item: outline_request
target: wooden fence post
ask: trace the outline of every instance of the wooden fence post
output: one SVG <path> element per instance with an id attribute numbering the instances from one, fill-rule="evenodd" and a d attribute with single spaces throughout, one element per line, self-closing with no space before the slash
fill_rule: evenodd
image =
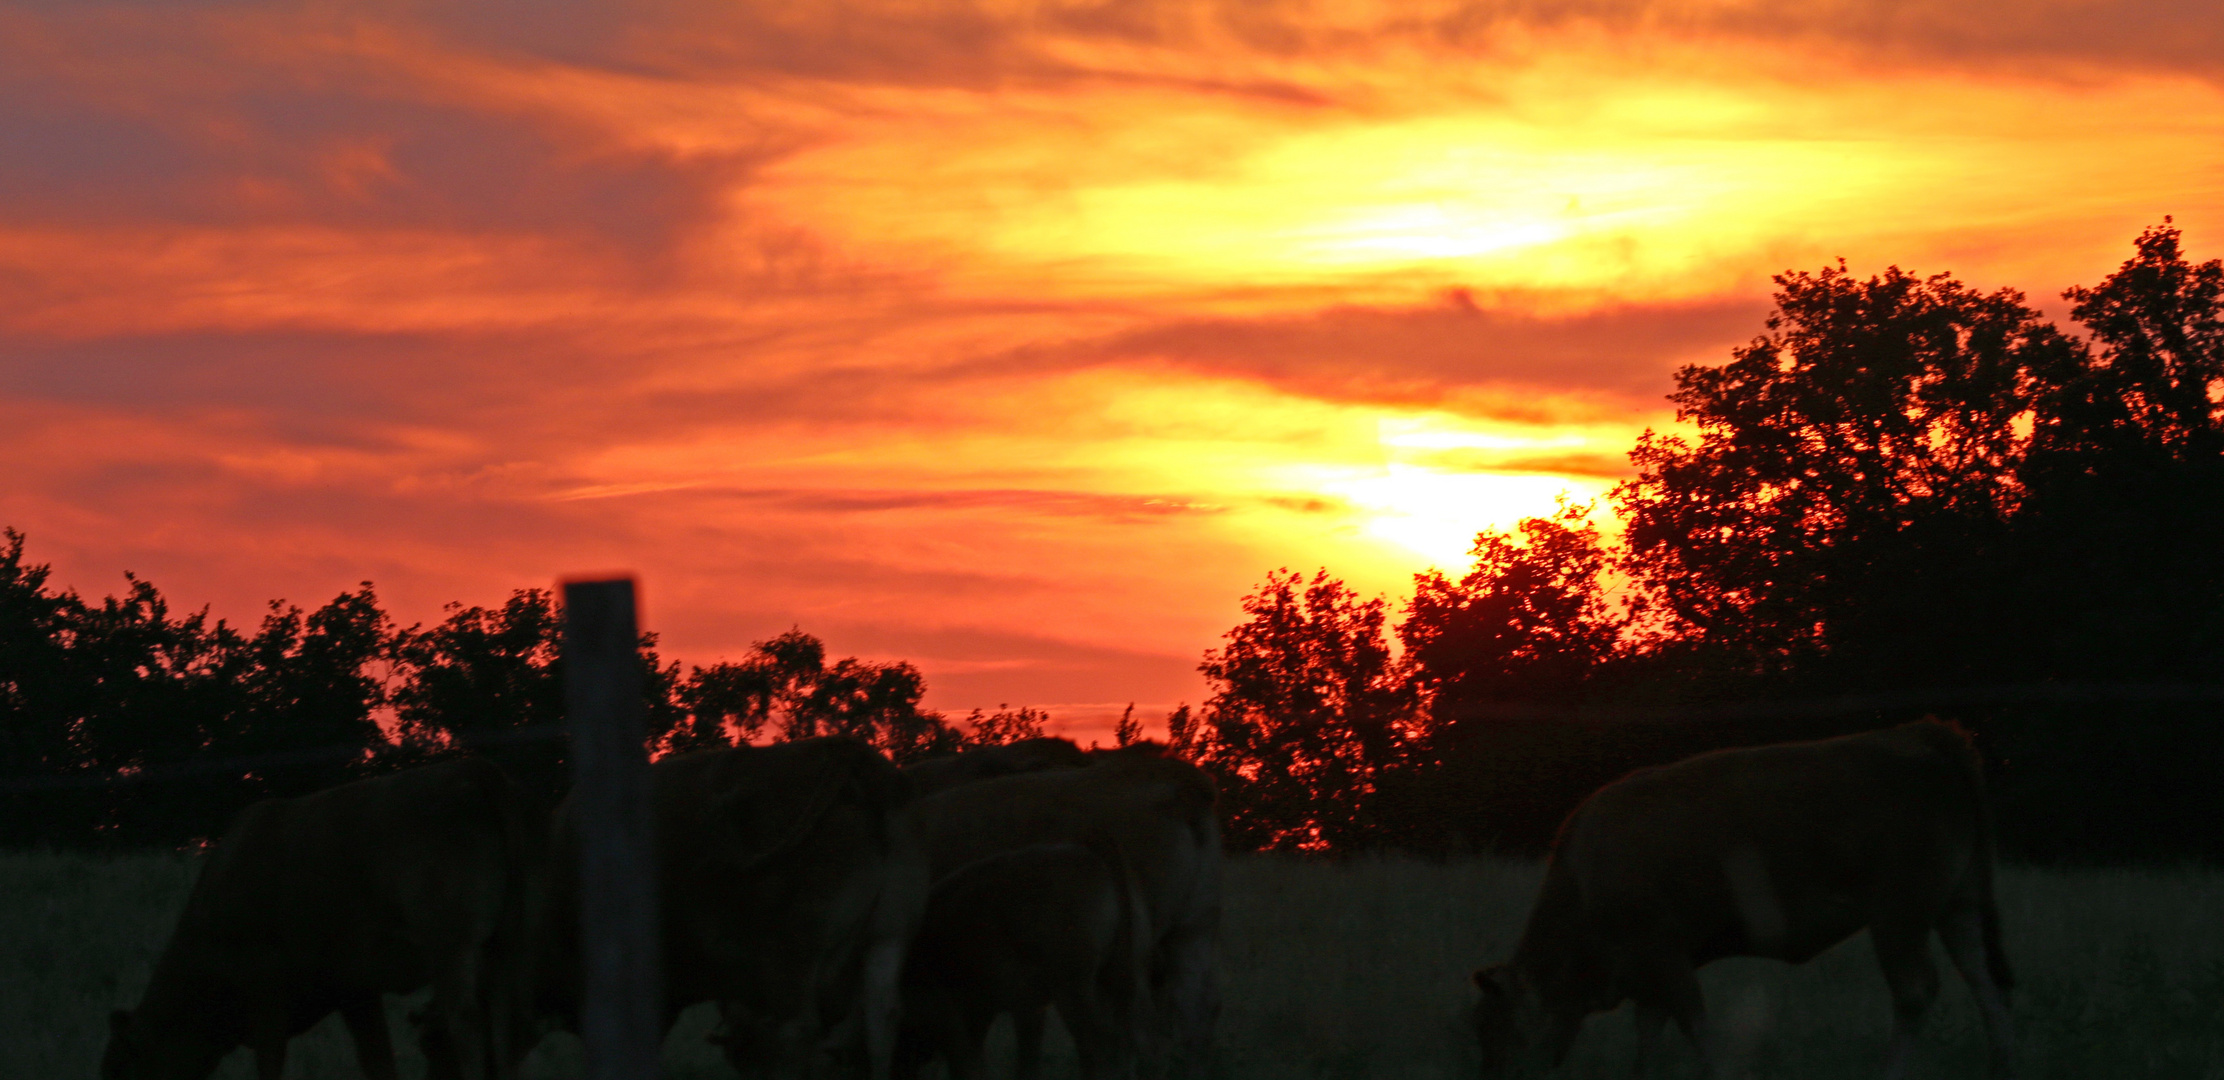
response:
<path id="1" fill-rule="evenodd" d="M 574 774 L 572 795 L 579 845 L 581 958 L 584 990 L 580 1020 L 588 1080 L 651 1080 L 658 1075 L 662 1027 L 653 822 L 643 715 L 643 674 L 639 658 L 635 591 L 632 579 L 565 582 L 563 648 Z"/>

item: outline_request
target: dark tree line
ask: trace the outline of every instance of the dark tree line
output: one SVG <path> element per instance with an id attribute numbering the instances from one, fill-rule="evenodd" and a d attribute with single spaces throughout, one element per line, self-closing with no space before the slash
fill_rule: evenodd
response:
<path id="1" fill-rule="evenodd" d="M 561 610 L 553 591 L 520 589 L 497 607 L 451 605 L 437 625 L 398 627 L 367 583 L 310 612 L 275 601 L 256 628 L 234 626 L 202 610 L 176 614 L 153 584 L 128 576 L 125 593 L 95 602 L 49 585 L 50 569 L 25 561 L 25 537 L 9 529 L 0 548 L 0 845 L 173 844 L 216 834 L 239 808 L 260 797 L 303 793 L 358 777 L 472 750 L 493 757 L 552 803 L 567 785 L 564 739 L 544 737 L 562 726 Z M 651 750 L 666 752 L 827 734 L 865 738 L 900 760 L 1043 733 L 1044 713 L 1026 708 L 974 713 L 955 722 L 920 706 L 925 681 L 912 665 L 829 658 L 817 637 L 795 630 L 756 644 L 741 660 L 685 668 L 658 656 L 656 634 L 641 636 Z"/>
<path id="2" fill-rule="evenodd" d="M 1631 769 L 1714 747 L 1843 733 L 1937 713 L 1970 726 L 1990 760 L 2008 849 L 2038 858 L 2223 857 L 2224 710 L 2216 701 L 2159 700 L 2192 684 L 2224 688 L 2224 264 L 2188 262 L 2168 221 L 2138 237 L 2133 257 L 2098 285 L 2066 292 L 2075 331 L 2059 329 L 2012 289 L 1981 293 L 1945 275 L 1854 275 L 1843 265 L 1781 276 L 1766 328 L 1719 366 L 1683 367 L 1671 396 L 1684 434 L 1645 432 L 1630 455 L 1637 474 L 1611 495 L 1625 532 L 1610 543 L 1581 506 L 1478 537 L 1465 575 L 1422 574 L 1400 620 L 1327 575 L 1273 574 L 1244 604 L 1249 619 L 1200 665 L 1214 691 L 1201 708 L 1174 715 L 1175 739 L 1223 780 L 1240 842 L 1256 846 L 1540 850 L 1580 796 Z M 1883 699 L 1875 708 L 1814 708 L 1851 694 Z"/>

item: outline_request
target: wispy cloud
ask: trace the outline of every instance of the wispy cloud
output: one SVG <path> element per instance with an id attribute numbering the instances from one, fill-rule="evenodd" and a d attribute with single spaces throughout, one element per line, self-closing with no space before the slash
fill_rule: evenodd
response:
<path id="1" fill-rule="evenodd" d="M 947 705 L 1176 699 L 1265 567 L 1327 565 L 1378 591 L 1461 553 L 1474 531 L 1610 486 L 1681 363 L 1710 361 L 1759 330 L 1771 273 L 1839 257 L 2050 293 L 2108 270 L 2139 227 L 2174 212 L 2197 250 L 2224 229 L 2224 11 L 2205 3 L 1569 2 L 557 3 L 521 13 L 498 5 L 28 2 L 0 10 L 0 461 L 0 513 L 81 588 L 107 589 L 127 567 L 239 617 L 273 594 L 312 600 L 372 577 L 408 619 L 589 566 L 634 566 L 673 651 L 703 660 L 798 623 L 850 651 L 923 658 Z"/>
<path id="2" fill-rule="evenodd" d="M 1729 298 L 1552 314 L 1516 307 L 1481 309 L 1467 293 L 1454 291 L 1432 305 L 1408 307 L 1335 307 L 1300 313 L 1176 320 L 1060 347 L 1031 346 L 985 363 L 1009 370 L 1083 363 L 1161 362 L 1217 374 L 1251 377 L 1331 398 L 1399 403 L 1441 404 L 1461 388 L 1513 385 L 1658 400 L 1664 371 L 1679 361 L 1701 359 L 1754 330 L 1767 307 L 1763 299 Z"/>

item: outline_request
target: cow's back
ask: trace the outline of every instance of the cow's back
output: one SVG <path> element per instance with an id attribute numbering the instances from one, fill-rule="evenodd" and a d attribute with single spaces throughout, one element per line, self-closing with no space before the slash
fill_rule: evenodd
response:
<path id="1" fill-rule="evenodd" d="M 817 738 L 763 746 L 738 746 L 670 756 L 651 766 L 666 1020 L 691 1003 L 716 999 L 726 1013 L 728 1056 L 752 1070 L 768 1064 L 760 1055 L 814 1049 L 841 1016 L 893 1002 L 901 948 L 914 930 L 926 893 L 925 872 L 904 811 L 910 783 L 882 753 L 852 738 Z M 577 830 L 569 804 L 558 810 L 550 882 L 538 916 L 541 1006 L 565 1023 L 575 1023 L 579 992 Z M 867 1040 L 892 1045 L 892 1020 L 866 1018 Z M 869 956 L 892 946 L 898 959 L 871 968 Z"/>
<path id="2" fill-rule="evenodd" d="M 990 856 L 960 869 L 934 885 L 913 960 L 915 970 L 954 974 L 977 985 L 975 990 L 1004 1010 L 1039 1007 L 1050 1002 L 1052 984 L 1094 980 L 1120 929 L 1122 879 L 1098 853 L 1077 843 L 1028 845 Z"/>
<path id="3" fill-rule="evenodd" d="M 921 797 L 950 788 L 1002 776 L 1041 771 L 1087 767 L 1091 762 L 1090 755 L 1067 738 L 1039 737 L 1010 743 L 979 747 L 954 754 L 926 759 L 906 766 L 903 771 L 910 780 L 915 794 Z"/>
<path id="4" fill-rule="evenodd" d="M 1631 775 L 1599 790 L 1569 817 L 1547 875 L 1570 878 L 1574 888 L 1549 892 L 1576 898 L 1593 927 L 1685 936 L 1699 960 L 1750 953 L 1800 962 L 1854 932 L 1894 905 L 1937 904 L 1971 872 L 1988 824 L 1967 741 L 1945 725 L 1926 723 L 1835 739 L 1719 751 Z"/>
<path id="5" fill-rule="evenodd" d="M 1108 758 L 1088 767 L 1011 775 L 952 788 L 921 799 L 913 808 L 936 880 L 972 862 L 1023 846 L 1082 841 L 1095 834 L 1110 835 L 1130 859 L 1156 917 L 1166 925 L 1218 911 L 1220 840 L 1210 778 L 1186 763 L 1139 753 Z"/>
<path id="6" fill-rule="evenodd" d="M 304 797 L 264 801 L 246 809 L 218 845 L 191 894 L 180 930 L 210 935 L 227 954 L 259 957 L 276 952 L 284 966 L 310 982 L 402 992 L 424 984 L 424 951 L 461 939 L 487 937 L 514 887 L 512 845 L 536 831 L 520 821 L 519 794 L 498 767 L 476 758 L 445 762 L 344 785 Z"/>
<path id="7" fill-rule="evenodd" d="M 132 1038 L 148 1045 L 185 1039 L 225 1048 L 243 1039 L 250 1028 L 299 1032 L 346 1003 L 388 992 L 409 992 L 428 983 L 443 963 L 502 966 L 494 953 L 502 927 L 520 917 L 536 823 L 517 788 L 500 769 L 480 759 L 459 759 L 363 780 L 298 798 L 266 800 L 246 808 L 216 845 L 198 877 L 138 1009 L 128 1015 Z"/>

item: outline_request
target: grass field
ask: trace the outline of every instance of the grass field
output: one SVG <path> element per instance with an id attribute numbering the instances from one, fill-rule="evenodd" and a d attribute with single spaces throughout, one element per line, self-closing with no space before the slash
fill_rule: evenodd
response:
<path id="1" fill-rule="evenodd" d="M 1538 867 L 1514 862 L 1365 859 L 1339 863 L 1247 858 L 1232 863 L 1223 952 L 1228 1001 L 1219 1036 L 1219 1072 L 1230 1080 L 1466 1077 L 1474 1067 L 1459 1020 L 1469 968 L 1507 953 L 1535 888 Z M 2020 979 L 2015 1004 L 2028 1077 L 2224 1079 L 2224 873 L 2203 869 L 2058 871 L 2009 868 L 1999 883 L 2007 943 Z M 134 1003 L 193 874 L 189 857 L 153 855 L 103 859 L 63 855 L 0 855 L 0 1076 L 47 1079 L 95 1077 L 110 1008 Z M 1822 1079 L 1876 1075 L 1889 1021 L 1885 993 L 1864 940 L 1859 937 L 1802 968 L 1752 960 L 1723 962 L 1704 974 L 1711 1011 L 1729 1037 L 1729 1076 Z M 1966 991 L 1940 959 L 1946 988 L 1923 1045 L 1917 1076 L 1983 1076 L 1982 1037 Z M 1562 1076 L 1626 1078 L 1634 1039 L 1626 1013 L 1593 1018 Z M 289 1078 L 356 1077 L 346 1038 L 335 1018 L 295 1042 Z M 666 1046 L 671 1075 L 681 1078 L 732 1076 L 700 1037 L 710 1020 L 698 1009 Z M 558 1036 L 527 1062 L 530 1077 L 578 1076 L 576 1044 Z M 251 1077 L 251 1060 L 240 1051 L 217 1074 L 229 1080 Z M 1692 1075 L 1688 1047 L 1671 1040 L 1675 1063 L 1664 1075 Z M 422 1076 L 422 1061 L 404 1045 L 404 1076 Z M 1054 1059 L 1051 1077 L 1072 1076 L 1070 1058 Z"/>

